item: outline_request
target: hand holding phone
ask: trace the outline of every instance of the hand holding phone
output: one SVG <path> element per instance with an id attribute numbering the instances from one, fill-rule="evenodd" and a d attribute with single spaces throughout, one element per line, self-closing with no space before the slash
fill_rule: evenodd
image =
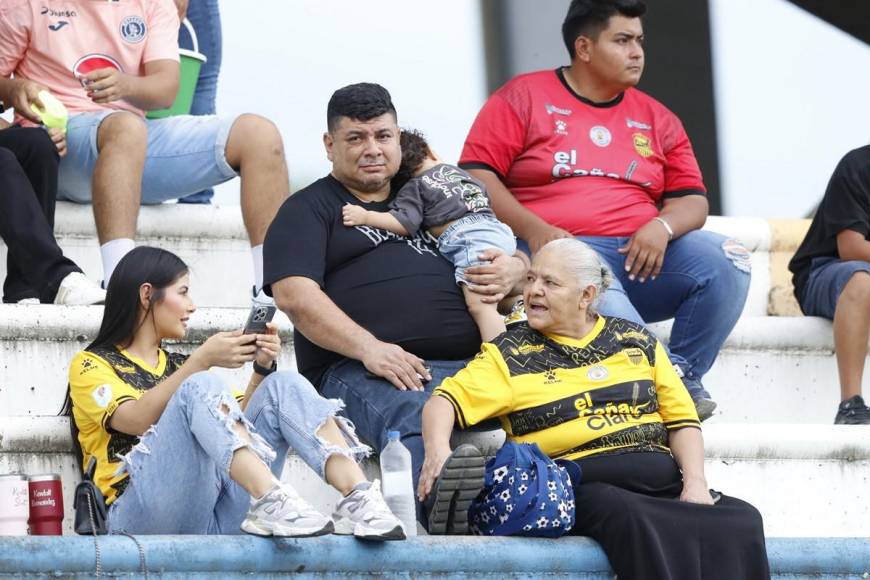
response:
<path id="1" fill-rule="evenodd" d="M 271 322 L 275 314 L 277 309 L 275 305 L 257 304 L 255 303 L 252 307 L 244 327 L 243 334 L 266 334 L 267 323 Z"/>

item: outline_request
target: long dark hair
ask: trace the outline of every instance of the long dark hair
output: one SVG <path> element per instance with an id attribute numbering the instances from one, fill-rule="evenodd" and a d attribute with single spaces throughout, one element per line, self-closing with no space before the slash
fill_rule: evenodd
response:
<path id="1" fill-rule="evenodd" d="M 158 248 L 146 246 L 140 246 L 127 253 L 118 264 L 108 284 L 104 311 L 101 326 L 96 337 L 85 349 L 89 350 L 96 347 L 129 346 L 139 326 L 139 292 L 142 285 L 148 283 L 153 287 L 152 297 L 145 314 L 149 313 L 155 304 L 161 301 L 167 288 L 188 272 L 188 266 L 177 256 L 171 252 Z"/>
<path id="2" fill-rule="evenodd" d="M 117 345 L 127 347 L 131 343 L 136 332 L 144 320 L 139 322 L 139 289 L 145 283 L 151 284 L 154 290 L 145 315 L 163 298 L 166 289 L 189 271 L 188 266 L 176 255 L 166 250 L 147 246 L 140 246 L 127 253 L 116 266 L 108 285 L 102 322 L 96 337 L 84 350 L 91 350 L 98 347 L 113 348 Z M 59 415 L 69 416 L 74 454 L 81 470 L 82 466 L 82 452 L 78 439 L 78 429 L 72 414 L 73 406 L 69 384 L 65 401 Z"/>

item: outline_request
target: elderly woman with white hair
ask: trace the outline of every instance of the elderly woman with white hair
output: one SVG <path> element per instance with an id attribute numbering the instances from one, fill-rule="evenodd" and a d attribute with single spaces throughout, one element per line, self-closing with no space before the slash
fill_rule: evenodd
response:
<path id="1" fill-rule="evenodd" d="M 491 342 L 484 343 L 480 354 L 457 374 L 437 387 L 423 411 L 423 434 L 426 455 L 418 490 L 421 499 L 429 494 L 450 452 L 449 438 L 455 423 L 462 429 L 498 417 L 510 441 L 537 444 L 549 457 L 574 461 L 582 467 L 583 481 L 575 485 L 576 523 L 571 534 L 591 536 L 602 545 L 619 579 L 746 579 L 769 578 L 761 515 L 747 502 L 709 491 L 704 473 L 703 440 L 694 405 L 659 341 L 640 325 L 625 320 L 597 315 L 594 305 L 611 280 L 611 274 L 591 248 L 576 239 L 558 239 L 547 244 L 534 256 L 524 293 L 527 322 L 516 324 Z"/>

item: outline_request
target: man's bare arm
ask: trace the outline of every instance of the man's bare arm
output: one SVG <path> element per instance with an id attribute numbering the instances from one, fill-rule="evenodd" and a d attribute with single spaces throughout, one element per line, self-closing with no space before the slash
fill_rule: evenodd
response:
<path id="1" fill-rule="evenodd" d="M 431 378 L 421 359 L 396 345 L 381 341 L 349 317 L 326 295 L 315 281 L 305 277 L 291 276 L 272 284 L 272 292 L 278 307 L 288 315 L 294 325 L 306 338 L 322 348 L 362 362 L 369 371 L 384 378 L 401 390 L 423 390 L 421 375 L 426 381 Z"/>
<path id="2" fill-rule="evenodd" d="M 38 114 L 31 109 L 31 104 L 36 104 L 40 109 L 44 109 L 44 105 L 38 95 L 39 92 L 47 89 L 42 85 L 23 78 L 0 78 L 0 98 L 7 108 L 13 108 L 17 114 L 35 123 L 40 124 L 41 120 Z"/>
<path id="3" fill-rule="evenodd" d="M 861 233 L 848 229 L 840 232 L 837 236 L 837 242 L 838 254 L 842 260 L 857 260 L 870 262 L 870 242 Z"/>
<path id="4" fill-rule="evenodd" d="M 678 238 L 690 231 L 703 228 L 709 211 L 709 204 L 706 196 L 700 195 L 685 195 L 687 196 L 665 199 L 659 217 L 666 220 L 673 231 L 673 239 Z"/>
<path id="5" fill-rule="evenodd" d="M 535 214 L 522 206 L 504 184 L 495 172 L 484 169 L 469 169 L 468 173 L 484 183 L 490 196 L 493 209 L 499 219 L 511 227 L 517 237 L 527 241 L 533 254 L 548 242 L 555 239 L 573 237 L 569 232 L 551 225 Z"/>
<path id="6" fill-rule="evenodd" d="M 639 228 L 631 237 L 626 245 L 619 249 L 620 253 L 626 254 L 625 268 L 631 281 L 637 278 L 643 283 L 647 278 L 655 279 L 661 270 L 668 242 L 693 230 L 700 229 L 705 223 L 709 206 L 706 197 L 701 195 L 687 195 L 665 200 L 660 214 Z"/>

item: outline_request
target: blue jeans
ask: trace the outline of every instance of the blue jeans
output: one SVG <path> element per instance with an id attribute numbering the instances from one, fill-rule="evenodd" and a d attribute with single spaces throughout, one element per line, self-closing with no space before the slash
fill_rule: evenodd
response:
<path id="1" fill-rule="evenodd" d="M 855 273 L 860 272 L 870 272 L 870 262 L 857 260 L 847 261 L 832 257 L 817 257 L 812 260 L 809 274 L 800 303 L 802 311 L 809 316 L 818 316 L 833 320 L 840 294 Z"/>
<path id="2" fill-rule="evenodd" d="M 750 280 L 749 253 L 736 241 L 713 232 L 694 230 L 668 243 L 661 271 L 656 279 L 643 282 L 629 280 L 625 267 L 625 256 L 616 250 L 628 242 L 628 237 L 577 237 L 593 248 L 607 263 L 614 275 L 613 283 L 603 296 L 598 309 L 602 315 L 622 318 L 641 324 L 651 323 L 674 318 L 668 350 L 671 361 L 682 370 L 685 385 L 693 399 L 710 396 L 702 385 L 702 378 L 712 366 L 722 345 L 739 318 L 747 297 Z"/>
<path id="3" fill-rule="evenodd" d="M 439 252 L 454 264 L 455 269 L 454 273 L 457 284 L 466 283 L 465 268 L 482 263 L 478 256 L 486 250 L 498 249 L 508 256 L 514 255 L 516 251 L 516 240 L 511 229 L 491 215 L 469 213 L 457 220 L 442 232 L 437 241 Z"/>
<path id="4" fill-rule="evenodd" d="M 216 115 L 216 92 L 222 57 L 222 31 L 218 0 L 190 0 L 186 17 L 190 22 L 197 36 L 200 51 L 208 59 L 201 67 L 190 113 L 192 115 Z M 212 187 L 180 199 L 178 203 L 209 203 L 214 194 Z M 181 27 L 179 34 L 179 46 L 192 47 L 185 27 Z"/>
<path id="5" fill-rule="evenodd" d="M 322 478 L 326 460 L 336 452 L 358 459 L 368 454 L 369 449 L 358 441 L 350 424 L 336 414 L 342 407 L 341 402 L 322 398 L 307 380 L 294 372 L 278 372 L 264 379 L 243 413 L 223 382 L 213 373 L 197 373 L 186 380 L 172 397 L 158 422 L 147 431 L 124 459 L 123 467 L 129 474 L 129 483 L 125 491 L 110 507 L 108 521 L 110 530 L 142 534 L 236 534 L 249 506 L 251 496 L 228 476 L 234 450 L 247 446 L 269 466 L 276 477 L 280 477 L 288 450 L 292 449 Z M 335 418 L 349 446 L 346 450 L 327 443 L 314 434 L 330 416 Z M 250 444 L 240 438 L 232 428 L 241 421 L 252 435 Z"/>
<path id="6" fill-rule="evenodd" d="M 346 404 L 343 413 L 352 421 L 360 438 L 380 453 L 387 443 L 387 430 L 400 431 L 402 444 L 411 452 L 414 488 L 416 490 L 424 455 L 421 412 L 431 393 L 445 378 L 453 376 L 466 365 L 468 361 L 426 361 L 426 365 L 430 368 L 431 380 L 424 384 L 425 391 L 401 391 L 384 379 L 369 374 L 360 361 L 345 359 L 331 366 L 324 375 L 319 390 L 326 397 L 340 399 Z"/>

